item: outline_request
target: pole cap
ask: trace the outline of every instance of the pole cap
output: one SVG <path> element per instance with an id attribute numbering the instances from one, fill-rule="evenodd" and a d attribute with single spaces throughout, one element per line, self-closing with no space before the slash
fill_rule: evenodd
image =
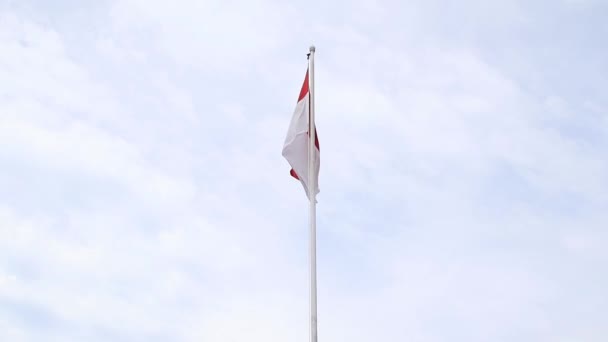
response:
<path id="1" fill-rule="evenodd" d="M 311 45 L 309 49 L 309 51 L 314 53 L 316 49 L 314 45 Z"/>

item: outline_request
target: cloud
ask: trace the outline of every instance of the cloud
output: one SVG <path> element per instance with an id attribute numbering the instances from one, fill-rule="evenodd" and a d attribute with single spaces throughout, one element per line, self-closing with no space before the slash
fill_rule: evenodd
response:
<path id="1" fill-rule="evenodd" d="M 304 73 L 307 48 L 312 41 L 317 45 L 317 111 L 322 154 L 319 205 L 319 338 L 358 341 L 374 339 L 427 341 L 600 340 L 607 333 L 602 323 L 607 278 L 600 271 L 608 256 L 603 250 L 607 176 L 606 104 L 601 95 L 604 80 L 583 75 L 606 67 L 602 58 L 582 58 L 606 54 L 602 48 L 579 39 L 594 33 L 581 24 L 586 20 L 600 28 L 602 22 L 583 5 L 563 23 L 575 29 L 561 39 L 553 39 L 551 12 L 562 17 L 570 5 L 557 5 L 539 13 L 538 6 L 519 2 L 483 5 L 466 2 L 455 8 L 443 2 L 414 2 L 281 4 L 274 2 L 147 2 L 124 0 L 95 5 L 14 3 L 1 7 L 0 30 L 0 132 L 0 340 L 31 341 L 48 338 L 59 341 L 164 341 L 305 340 L 307 336 L 307 207 L 300 186 L 291 179 L 279 151 Z M 547 51 L 564 57 L 547 59 Z M 556 70 L 568 62 L 572 69 Z"/>

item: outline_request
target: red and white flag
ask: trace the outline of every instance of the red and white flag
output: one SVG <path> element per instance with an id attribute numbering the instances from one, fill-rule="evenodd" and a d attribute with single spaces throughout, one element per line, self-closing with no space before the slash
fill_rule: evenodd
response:
<path id="1" fill-rule="evenodd" d="M 310 97 L 309 74 L 307 70 L 304 82 L 298 100 L 287 134 L 282 152 L 282 154 L 292 167 L 290 174 L 301 182 L 310 200 L 309 183 L 309 174 L 308 153 L 310 138 L 309 140 L 310 117 Z M 315 196 L 319 193 L 318 182 L 318 178 L 320 163 L 320 152 L 318 138 L 315 126 L 315 147 L 313 150 L 312 163 L 314 191 Z"/>

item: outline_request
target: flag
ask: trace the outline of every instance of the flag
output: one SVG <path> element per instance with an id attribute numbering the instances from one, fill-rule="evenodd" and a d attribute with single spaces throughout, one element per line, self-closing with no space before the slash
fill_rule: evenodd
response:
<path id="1" fill-rule="evenodd" d="M 283 157 L 287 160 L 291 167 L 290 173 L 292 177 L 300 181 L 307 195 L 310 199 L 308 172 L 308 158 L 309 138 L 310 116 L 310 101 L 309 74 L 307 69 L 304 81 L 298 100 L 287 134 L 282 152 Z M 318 182 L 318 178 L 320 163 L 320 153 L 318 137 L 315 126 L 315 147 L 313 151 L 313 175 L 315 188 L 314 191 L 315 196 L 319 193 Z"/>

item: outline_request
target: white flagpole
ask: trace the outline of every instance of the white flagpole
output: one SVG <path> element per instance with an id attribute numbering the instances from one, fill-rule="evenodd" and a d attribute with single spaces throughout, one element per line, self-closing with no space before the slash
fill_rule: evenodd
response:
<path id="1" fill-rule="evenodd" d="M 309 90 L 310 94 L 309 99 L 309 133 L 308 164 L 308 175 L 310 210 L 310 302 L 310 329 L 309 342 L 317 342 L 317 283 L 316 258 L 316 187 L 314 173 L 315 173 L 314 162 L 314 153 L 316 136 L 315 123 L 315 109 L 314 70 L 314 61 L 315 47 L 311 45 L 310 50 L 309 63 Z"/>

